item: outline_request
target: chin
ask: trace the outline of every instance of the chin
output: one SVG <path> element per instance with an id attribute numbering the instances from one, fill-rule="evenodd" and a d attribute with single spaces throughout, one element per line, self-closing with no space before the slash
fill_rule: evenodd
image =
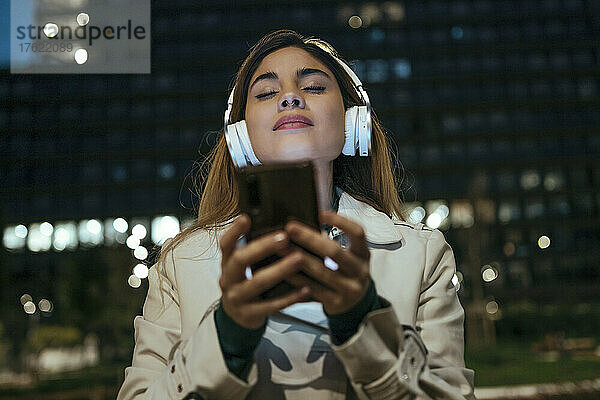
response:
<path id="1" fill-rule="evenodd" d="M 272 158 L 282 161 L 299 161 L 313 159 L 319 149 L 314 144 L 304 138 L 301 140 L 294 140 L 301 138 L 287 137 L 286 140 L 279 141 L 278 145 L 273 147 L 270 153 L 275 156 Z"/>

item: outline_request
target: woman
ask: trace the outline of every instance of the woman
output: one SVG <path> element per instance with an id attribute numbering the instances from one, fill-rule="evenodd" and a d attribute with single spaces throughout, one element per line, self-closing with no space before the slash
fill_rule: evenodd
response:
<path id="1" fill-rule="evenodd" d="M 157 264 L 149 272 L 149 289 L 142 315 L 134 319 L 136 344 L 131 367 L 127 368 L 118 399 L 216 398 L 231 399 L 336 399 L 473 398 L 473 372 L 463 367 L 463 311 L 451 281 L 456 268 L 453 253 L 440 231 L 401 221 L 401 207 L 384 130 L 371 113 L 368 98 L 328 44 L 316 39 L 307 39 L 292 31 L 282 30 L 263 37 L 252 49 L 237 74 L 223 134 L 208 159 L 211 163 L 202 195 L 196 224 L 164 244 Z M 248 215 L 238 213 L 234 165 L 308 160 L 314 163 L 321 223 L 333 227 L 326 236 L 298 222 L 289 222 L 283 230 L 264 235 L 244 246 L 235 243 L 250 227 Z M 250 280 L 245 275 L 246 266 L 276 252 L 283 258 L 255 273 Z M 297 289 L 274 299 L 262 299 L 259 294 L 285 280 Z M 337 264 L 337 271 L 323 267 L 322 260 L 302 250 L 291 250 L 290 240 Z"/>

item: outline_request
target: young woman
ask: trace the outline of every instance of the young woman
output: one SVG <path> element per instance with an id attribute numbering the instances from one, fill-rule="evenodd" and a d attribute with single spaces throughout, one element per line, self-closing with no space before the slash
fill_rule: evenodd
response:
<path id="1" fill-rule="evenodd" d="M 463 311 L 451 280 L 455 272 L 454 254 L 440 231 L 403 221 L 392 161 L 384 131 L 370 109 L 369 99 L 358 80 L 328 44 L 284 29 L 263 37 L 252 49 L 239 70 L 225 118 L 226 126 L 209 158 L 210 170 L 204 184 L 196 223 L 163 245 L 159 259 L 149 274 L 149 289 L 142 315 L 134 319 L 136 345 L 131 366 L 127 368 L 118 399 L 344 399 L 473 398 L 473 371 L 464 367 Z M 289 222 L 283 230 L 267 234 L 243 246 L 236 242 L 250 228 L 249 216 L 239 213 L 234 168 L 249 164 L 285 162 L 311 159 L 315 168 L 321 223 L 332 228 L 326 235 L 298 222 Z M 283 258 L 255 273 L 250 280 L 245 274 L 246 266 L 277 252 Z M 259 295 L 282 281 L 297 288 L 277 298 L 265 299 Z M 320 259 L 301 249 L 291 250 L 290 239 L 333 263 L 334 268 L 327 268 Z"/>

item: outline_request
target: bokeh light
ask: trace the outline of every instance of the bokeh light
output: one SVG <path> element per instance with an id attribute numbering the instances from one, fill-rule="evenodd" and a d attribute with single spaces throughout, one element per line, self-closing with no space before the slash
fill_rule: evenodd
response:
<path id="1" fill-rule="evenodd" d="M 133 274 L 137 276 L 138 278 L 143 279 L 148 277 L 148 268 L 145 264 L 139 263 L 133 269 Z"/>
<path id="2" fill-rule="evenodd" d="M 34 314 L 36 310 L 36 305 L 31 301 L 27 301 L 23 306 L 25 313 L 30 314 Z"/>
<path id="3" fill-rule="evenodd" d="M 133 274 L 129 276 L 128 281 L 129 286 L 130 286 L 133 288 L 139 288 L 141 284 L 141 279 L 135 275 Z"/>
<path id="4" fill-rule="evenodd" d="M 550 245 L 550 239 L 548 236 L 544 235 L 543 235 L 538 239 L 538 245 L 540 249 L 545 249 L 549 247 Z"/>
<path id="5" fill-rule="evenodd" d="M 145 247 L 141 246 L 138 246 L 134 251 L 134 257 L 140 260 L 145 260 L 148 256 L 148 251 Z"/>
<path id="6" fill-rule="evenodd" d="M 147 231 L 143 224 L 136 224 L 132 229 L 132 235 L 140 240 L 145 238 L 147 234 Z"/>
<path id="7" fill-rule="evenodd" d="M 40 311 L 48 313 L 52 312 L 53 308 L 53 305 L 51 301 L 47 299 L 41 299 L 39 303 L 38 304 Z"/>
<path id="8" fill-rule="evenodd" d="M 76 49 L 74 56 L 75 60 L 77 64 L 83 64 L 87 62 L 88 58 L 88 53 L 86 49 L 81 49 L 81 48 L 77 50 Z"/>
<path id="9" fill-rule="evenodd" d="M 127 221 L 123 218 L 119 217 L 114 220 L 113 225 L 114 228 L 117 232 L 124 233 L 128 230 L 128 225 Z"/>
<path id="10" fill-rule="evenodd" d="M 363 24 L 362 20 L 359 16 L 355 15 L 354 15 L 350 17 L 348 21 L 349 26 L 355 29 L 356 29 L 360 28 Z"/>
<path id="11" fill-rule="evenodd" d="M 127 247 L 128 247 L 133 250 L 135 250 L 140 244 L 140 239 L 132 235 L 127 238 L 126 243 Z"/>

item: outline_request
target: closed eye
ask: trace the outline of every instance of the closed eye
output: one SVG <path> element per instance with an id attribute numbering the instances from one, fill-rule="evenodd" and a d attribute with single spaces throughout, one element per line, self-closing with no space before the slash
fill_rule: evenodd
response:
<path id="1" fill-rule="evenodd" d="M 275 94 L 279 92 L 275 91 L 271 91 L 269 92 L 262 93 L 260 94 L 255 96 L 257 99 L 261 99 L 269 97 L 271 97 Z"/>
<path id="2" fill-rule="evenodd" d="M 301 89 L 303 90 L 311 92 L 323 92 L 326 88 L 323 86 L 311 86 Z M 278 91 L 271 91 L 263 93 L 262 93 L 255 96 L 258 100 L 259 99 L 269 98 L 278 93 Z"/>
<path id="3" fill-rule="evenodd" d="M 303 88 L 303 90 L 310 91 L 321 92 L 325 90 L 325 87 L 321 86 L 308 86 L 310 87 Z"/>

